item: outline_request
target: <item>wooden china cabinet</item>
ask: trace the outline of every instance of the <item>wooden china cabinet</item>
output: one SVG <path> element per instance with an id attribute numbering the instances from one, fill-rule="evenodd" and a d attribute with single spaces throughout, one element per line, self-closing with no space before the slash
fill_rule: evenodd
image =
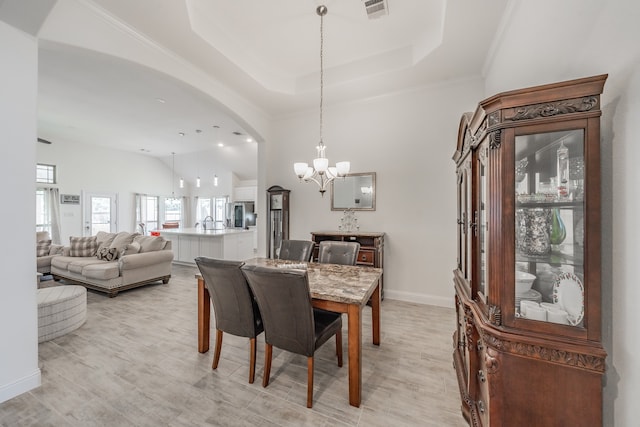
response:
<path id="1" fill-rule="evenodd" d="M 600 98 L 607 75 L 591 77 L 502 93 L 480 102 L 476 111 L 462 115 L 454 159 L 457 169 L 458 236 L 457 267 L 454 271 L 457 323 L 453 338 L 453 358 L 460 388 L 463 415 L 472 426 L 594 426 L 602 424 L 602 383 L 606 354 L 601 343 L 600 115 Z"/>

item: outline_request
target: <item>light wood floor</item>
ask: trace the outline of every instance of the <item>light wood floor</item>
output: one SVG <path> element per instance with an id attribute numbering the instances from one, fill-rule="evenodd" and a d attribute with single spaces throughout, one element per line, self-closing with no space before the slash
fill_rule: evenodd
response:
<path id="1" fill-rule="evenodd" d="M 88 292 L 87 321 L 81 328 L 67 335 L 39 345 L 39 360 L 42 376 L 42 387 L 0 404 L 0 426 L 290 426 L 466 426 L 460 412 L 459 394 L 452 363 L 452 335 L 455 319 L 454 310 L 385 299 L 382 304 L 381 347 L 371 345 L 370 308 L 364 311 L 362 405 L 358 409 L 348 405 L 348 365 L 338 369 L 335 359 L 335 341 L 331 340 L 316 353 L 314 399 L 313 409 L 306 409 L 306 358 L 274 349 L 271 383 L 266 389 L 262 384 L 264 336 L 258 338 L 258 359 L 255 384 L 248 384 L 248 340 L 225 335 L 220 363 L 217 370 L 211 370 L 213 348 L 206 354 L 197 353 L 196 293 L 195 268 L 175 267 L 169 285 L 153 285 L 123 292 L 113 299 L 94 292 Z"/>

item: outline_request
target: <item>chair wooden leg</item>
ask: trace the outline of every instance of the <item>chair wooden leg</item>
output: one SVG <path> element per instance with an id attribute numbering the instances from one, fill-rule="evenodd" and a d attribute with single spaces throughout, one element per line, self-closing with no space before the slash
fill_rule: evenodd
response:
<path id="1" fill-rule="evenodd" d="M 212 369 L 216 369 L 218 365 L 221 352 L 221 349 L 223 337 L 223 331 L 218 329 L 216 329 L 216 341 L 214 354 L 214 358 L 212 366 Z"/>
<path id="2" fill-rule="evenodd" d="M 308 359 L 308 379 L 307 402 L 307 407 L 312 409 L 313 392 L 314 370 L 314 359 L 311 355 Z"/>
<path id="3" fill-rule="evenodd" d="M 271 367 L 272 355 L 272 345 L 265 343 L 265 361 L 263 379 L 263 387 L 267 387 L 269 383 L 270 371 Z"/>
<path id="4" fill-rule="evenodd" d="M 254 337 L 250 339 L 250 365 L 249 378 L 249 382 L 251 385 L 254 381 L 255 374 L 256 356 L 256 338 Z"/>
<path id="5" fill-rule="evenodd" d="M 338 366 L 341 367 L 343 366 L 343 358 L 342 337 L 342 331 L 338 331 L 336 334 L 336 351 L 338 362 Z"/>

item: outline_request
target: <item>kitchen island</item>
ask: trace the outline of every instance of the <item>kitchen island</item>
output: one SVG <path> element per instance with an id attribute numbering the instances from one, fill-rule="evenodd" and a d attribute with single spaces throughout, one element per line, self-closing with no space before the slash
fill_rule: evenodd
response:
<path id="1" fill-rule="evenodd" d="M 157 230 L 164 238 L 171 241 L 174 254 L 174 263 L 180 263 L 194 265 L 196 257 L 201 256 L 229 260 L 245 260 L 255 256 L 253 246 L 255 230 L 237 229 L 236 228 L 215 230 L 205 230 L 201 228 L 177 228 Z"/>

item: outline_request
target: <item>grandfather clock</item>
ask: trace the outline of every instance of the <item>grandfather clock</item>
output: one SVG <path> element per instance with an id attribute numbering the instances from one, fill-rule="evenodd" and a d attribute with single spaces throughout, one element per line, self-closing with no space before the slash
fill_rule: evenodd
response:
<path id="1" fill-rule="evenodd" d="M 267 189 L 267 256 L 270 258 L 276 258 L 276 252 L 279 248 L 282 241 L 289 239 L 289 195 L 290 191 L 279 186 L 275 185 Z"/>

